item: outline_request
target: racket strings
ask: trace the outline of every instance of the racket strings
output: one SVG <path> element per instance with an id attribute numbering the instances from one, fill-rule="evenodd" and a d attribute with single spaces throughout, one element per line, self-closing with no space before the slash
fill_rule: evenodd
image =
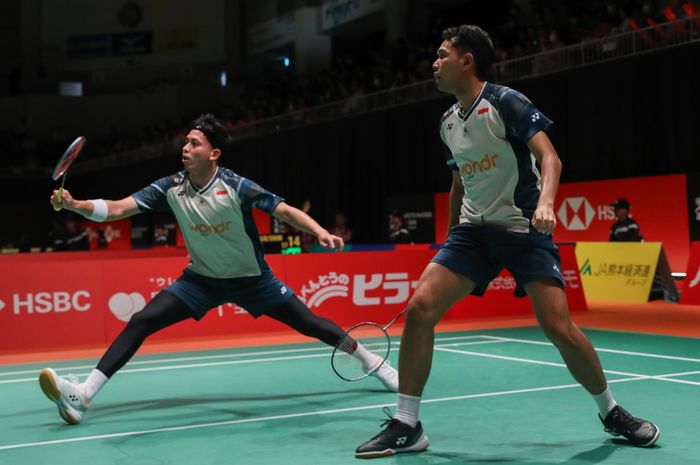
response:
<path id="1" fill-rule="evenodd" d="M 342 378 L 348 380 L 357 380 L 368 376 L 378 369 L 388 356 L 390 343 L 389 338 L 383 328 L 373 324 L 362 324 L 351 328 L 348 332 L 338 343 L 333 353 L 332 360 L 333 369 Z"/>
<path id="2" fill-rule="evenodd" d="M 346 333 L 346 335 L 340 340 L 336 346 L 336 348 L 346 354 L 351 355 L 357 350 L 358 343 L 353 337 Z"/>

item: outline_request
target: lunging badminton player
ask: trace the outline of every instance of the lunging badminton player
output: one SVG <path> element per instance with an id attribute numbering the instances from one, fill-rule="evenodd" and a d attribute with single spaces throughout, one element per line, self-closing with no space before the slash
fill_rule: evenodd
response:
<path id="1" fill-rule="evenodd" d="M 201 319 L 209 309 L 230 302 L 240 305 L 256 318 L 262 314 L 282 322 L 303 334 L 335 346 L 347 335 L 337 324 L 314 314 L 294 295 L 294 291 L 276 278 L 265 261 L 257 230 L 252 215 L 252 208 L 260 209 L 293 226 L 314 235 L 321 245 L 328 248 L 343 249 L 343 239 L 331 234 L 305 213 L 285 203 L 283 199 L 267 191 L 252 181 L 217 165 L 229 136 L 225 127 L 214 116 L 206 114 L 194 121 L 182 151 L 183 171 L 156 181 L 147 187 L 122 200 L 76 200 L 66 189 L 61 201 L 57 200 L 57 191 L 52 192 L 51 203 L 98 222 L 116 220 L 144 212 L 172 210 L 182 231 L 191 261 L 177 280 L 154 297 L 141 311 L 134 314 L 123 331 L 118 335 L 84 383 L 79 384 L 76 379 L 62 379 L 50 367 L 42 371 L 39 378 L 41 390 L 57 404 L 60 416 L 70 424 L 79 423 L 91 400 L 102 387 L 134 354 L 149 335 L 188 318 Z M 398 377 L 396 370 L 385 363 L 373 374 L 388 390 L 397 391 Z M 352 354 L 366 367 L 376 367 L 378 357 L 358 344 Z"/>
<path id="2" fill-rule="evenodd" d="M 383 431 L 356 449 L 356 457 L 368 458 L 426 450 L 429 442 L 418 419 L 421 396 L 431 368 L 435 325 L 456 302 L 470 294 L 481 295 L 503 267 L 507 268 L 530 299 L 540 326 L 559 351 L 572 375 L 595 400 L 605 430 L 615 435 L 622 435 L 637 446 L 652 446 L 659 438 L 659 429 L 653 423 L 634 417 L 616 403 L 610 391 L 598 357 L 589 340 L 571 320 L 566 298 L 559 254 L 551 236 L 556 224 L 553 206 L 561 171 L 561 162 L 545 131 L 553 123 L 520 92 L 484 80 L 495 57 L 491 39 L 485 31 L 471 24 L 445 29 L 433 68 L 438 89 L 455 95 L 458 101 L 442 117 L 440 133 L 446 148 L 447 164 L 453 171 L 450 199 L 450 231 L 446 242 L 425 270 L 409 303 L 399 356 L 399 390 L 396 414 Z M 561 414 L 558 406 L 552 414 Z"/>

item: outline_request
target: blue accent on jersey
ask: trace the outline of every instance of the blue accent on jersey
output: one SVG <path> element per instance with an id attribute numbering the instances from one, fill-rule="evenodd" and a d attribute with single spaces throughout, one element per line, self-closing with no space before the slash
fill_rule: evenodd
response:
<path id="1" fill-rule="evenodd" d="M 552 123 L 550 119 L 542 113 L 522 94 L 512 89 L 502 86 L 491 86 L 495 95 L 496 93 L 500 97 L 497 102 L 492 102 L 502 116 L 508 132 L 526 144 L 538 131 L 546 131 Z"/>
<path id="2" fill-rule="evenodd" d="M 155 211 L 157 212 L 170 211 L 171 209 L 167 200 L 167 193 L 169 189 L 180 186 L 184 187 L 184 183 L 186 172 L 182 171 L 173 175 L 161 178 L 132 195 L 138 206 L 141 212 Z"/>
<path id="3" fill-rule="evenodd" d="M 534 173 L 531 153 L 528 147 L 519 139 L 512 137 L 507 137 L 515 153 L 518 167 L 518 179 L 514 193 L 514 202 L 515 206 L 521 209 L 523 216 L 531 220 L 533 216 L 541 193 L 537 186 L 539 180 L 537 175 Z"/>
<path id="4" fill-rule="evenodd" d="M 526 143 L 539 131 L 546 131 L 553 122 L 542 113 L 522 93 L 506 87 L 491 85 L 486 97 L 499 111 L 503 118 L 507 133 L 506 138 L 510 142 L 516 157 L 518 168 L 518 180 L 514 194 L 514 204 L 523 211 L 523 216 L 532 219 L 541 191 L 537 188 L 538 176 L 534 173 L 531 153 Z"/>

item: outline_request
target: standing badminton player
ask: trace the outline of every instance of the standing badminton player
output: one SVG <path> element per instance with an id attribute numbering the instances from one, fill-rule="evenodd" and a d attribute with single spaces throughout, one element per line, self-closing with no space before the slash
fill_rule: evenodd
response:
<path id="1" fill-rule="evenodd" d="M 537 319 L 545 334 L 559 351 L 573 377 L 591 394 L 598 407 L 605 431 L 623 436 L 636 446 L 652 446 L 659 438 L 659 429 L 651 422 L 634 417 L 616 403 L 611 393 L 596 353 L 589 340 L 571 320 L 565 293 L 559 254 L 551 235 L 556 223 L 553 207 L 562 165 L 545 131 L 552 122 L 524 96 L 511 89 L 486 82 L 485 77 L 494 61 L 493 45 L 488 34 L 477 26 L 463 25 L 446 29 L 433 68 L 438 89 L 455 95 L 458 101 L 442 117 L 440 133 L 446 148 L 447 164 L 453 171 L 450 199 L 450 231 L 446 242 L 425 270 L 409 303 L 399 356 L 399 393 L 396 413 L 383 431 L 357 448 L 356 457 L 369 458 L 426 450 L 429 442 L 418 419 L 421 396 L 431 368 L 435 325 L 455 303 L 470 294 L 481 295 L 504 266 L 513 274 L 520 289 L 525 291 L 531 300 Z M 541 166 L 541 175 L 535 162 Z"/>
<path id="2" fill-rule="evenodd" d="M 178 279 L 157 295 L 140 311 L 134 314 L 122 332 L 118 335 L 84 383 L 79 384 L 76 379 L 62 379 L 50 367 L 41 372 L 39 379 L 41 390 L 55 403 L 62 418 L 70 424 L 79 423 L 91 400 L 102 387 L 134 354 L 149 335 L 188 318 L 201 319 L 208 310 L 224 303 L 235 302 L 256 318 L 263 314 L 286 324 L 302 334 L 316 338 L 334 347 L 347 335 L 337 324 L 313 314 L 295 295 L 293 291 L 274 276 L 265 260 L 251 210 L 256 208 L 315 236 L 321 245 L 328 248 L 343 249 L 342 238 L 331 234 L 305 213 L 288 205 L 279 197 L 228 169 L 217 165 L 229 136 L 225 127 L 214 116 L 206 114 L 194 121 L 182 151 L 183 171 L 159 180 L 129 197 L 117 201 L 101 200 L 75 200 L 67 189 L 59 201 L 57 190 L 51 197 L 51 205 L 76 212 L 93 221 L 111 221 L 149 211 L 170 210 L 174 213 L 184 237 L 191 261 Z M 398 376 L 395 369 L 385 363 L 372 374 L 388 389 L 397 392 Z M 370 370 L 383 360 L 357 343 L 347 349 Z"/>

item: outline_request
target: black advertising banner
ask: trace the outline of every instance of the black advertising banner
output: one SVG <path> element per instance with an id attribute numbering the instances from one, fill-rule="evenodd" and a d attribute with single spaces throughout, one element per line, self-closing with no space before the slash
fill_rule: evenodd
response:
<path id="1" fill-rule="evenodd" d="M 112 34 L 112 56 L 121 56 L 140 55 L 151 54 L 153 50 L 152 31 L 138 31 L 140 32 L 118 33 Z"/>
<path id="2" fill-rule="evenodd" d="M 401 196 L 389 197 L 386 201 L 386 213 L 387 229 L 389 232 L 390 226 L 390 214 L 402 216 L 403 226 L 409 231 L 411 243 L 435 243 L 434 206 L 433 194 L 419 195 Z"/>

